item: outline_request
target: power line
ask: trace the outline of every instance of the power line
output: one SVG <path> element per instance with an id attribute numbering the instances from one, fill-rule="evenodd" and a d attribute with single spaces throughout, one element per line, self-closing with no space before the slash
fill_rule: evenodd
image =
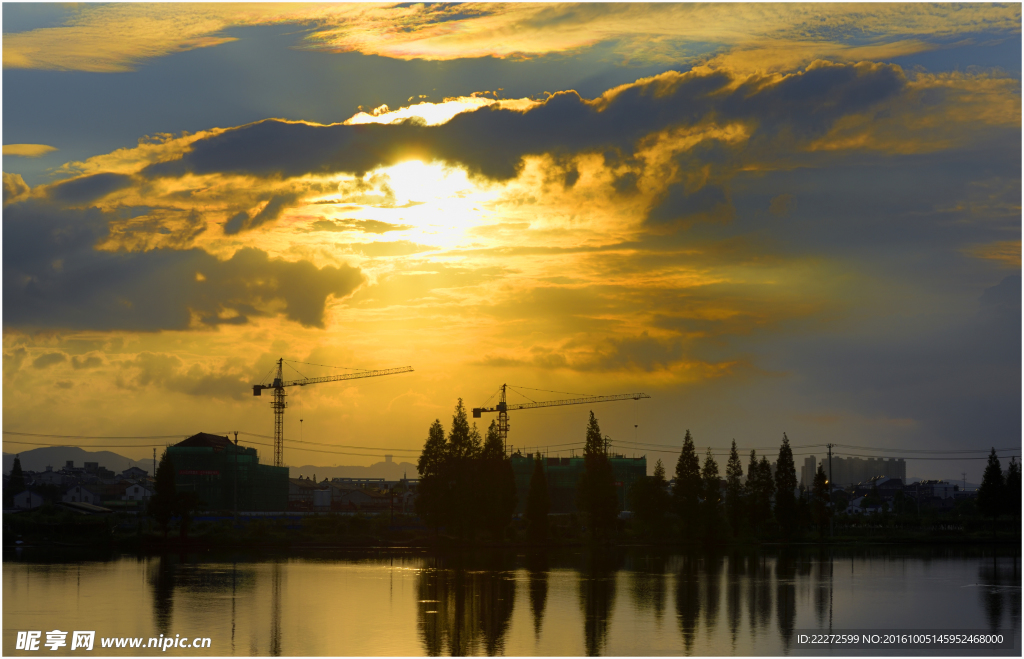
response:
<path id="1" fill-rule="evenodd" d="M 283 438 L 288 442 L 330 447 L 333 448 L 352 448 L 369 450 L 393 451 L 398 452 L 410 452 L 419 453 L 421 449 L 407 449 L 384 447 L 369 447 L 333 444 Z M 239 434 L 253 437 L 257 437 L 265 439 L 274 439 L 273 437 L 249 432 L 239 431 Z"/>
<path id="2" fill-rule="evenodd" d="M 171 435 L 151 436 L 95 436 L 73 435 L 61 435 L 33 433 L 22 432 L 3 430 L 3 434 L 22 436 L 46 438 L 71 439 L 148 439 L 171 439 L 187 437 L 187 433 Z"/>

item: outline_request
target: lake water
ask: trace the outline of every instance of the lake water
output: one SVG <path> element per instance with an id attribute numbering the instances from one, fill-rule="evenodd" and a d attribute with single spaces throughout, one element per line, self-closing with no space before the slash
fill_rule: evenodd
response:
<path id="1" fill-rule="evenodd" d="M 1019 549 L 874 547 L 863 549 L 770 549 L 758 552 L 684 553 L 648 548 L 561 551 L 542 554 L 490 551 L 440 557 L 413 553 L 305 552 L 294 556 L 212 553 L 154 556 L 58 554 L 29 548 L 3 554 L 3 655 L 9 655 L 487 655 L 741 655 L 826 654 L 801 648 L 798 635 L 809 630 L 969 630 L 1013 636 L 1015 650 L 977 653 L 1021 655 L 1021 565 Z M 95 630 L 94 651 L 64 647 L 27 652 L 15 649 L 18 631 L 53 631 Z M 100 637 L 160 637 L 210 637 L 209 649 L 100 649 Z M 949 654 L 953 651 L 836 652 L 836 654 Z"/>

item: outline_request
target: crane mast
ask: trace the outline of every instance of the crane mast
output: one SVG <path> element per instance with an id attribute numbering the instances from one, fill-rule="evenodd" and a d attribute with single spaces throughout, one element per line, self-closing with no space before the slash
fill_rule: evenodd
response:
<path id="1" fill-rule="evenodd" d="M 336 376 L 330 376 L 315 378 L 305 378 L 286 382 L 283 377 L 283 357 L 277 361 L 277 367 L 274 379 L 270 385 L 257 384 L 253 386 L 253 396 L 260 396 L 263 389 L 273 389 L 273 398 L 271 402 L 271 406 L 274 412 L 274 466 L 283 467 L 283 443 L 284 411 L 287 406 L 284 388 L 291 386 L 303 386 L 326 382 L 381 376 L 414 371 L 411 367 L 402 367 L 387 369 L 362 371 L 355 373 Z"/>
<path id="2" fill-rule="evenodd" d="M 623 400 L 637 400 L 651 397 L 644 393 L 633 393 L 602 396 L 589 396 L 570 399 L 513 404 L 509 405 L 506 398 L 507 385 L 503 384 L 500 389 L 500 400 L 494 408 L 472 408 L 473 418 L 480 418 L 483 413 L 498 412 L 498 430 L 501 437 L 504 451 L 508 453 L 507 439 L 509 429 L 508 410 L 520 410 L 544 407 L 616 401 Z"/>

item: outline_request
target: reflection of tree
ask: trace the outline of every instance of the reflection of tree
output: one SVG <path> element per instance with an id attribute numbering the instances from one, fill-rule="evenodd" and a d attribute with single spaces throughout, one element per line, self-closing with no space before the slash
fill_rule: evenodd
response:
<path id="1" fill-rule="evenodd" d="M 732 647 L 734 651 L 740 622 L 741 608 L 741 581 L 745 574 L 745 565 L 744 556 L 735 550 L 728 558 L 727 585 L 727 614 L 732 643 Z"/>
<path id="2" fill-rule="evenodd" d="M 815 597 L 814 601 L 817 624 L 820 629 L 826 627 L 825 616 L 831 603 L 832 587 L 832 561 L 829 550 L 822 548 L 819 552 L 817 561 L 818 567 L 817 581 L 815 585 Z"/>
<path id="3" fill-rule="evenodd" d="M 705 556 L 704 563 L 704 612 L 704 622 L 709 636 L 716 626 L 720 600 L 720 589 L 722 561 L 722 555 L 712 553 Z"/>
<path id="4" fill-rule="evenodd" d="M 753 634 L 757 628 L 766 628 L 771 617 L 772 603 L 768 575 L 768 568 L 763 554 L 754 554 L 748 557 L 748 580 L 750 591 L 748 602 L 748 612 L 750 620 L 751 633 Z"/>
<path id="5" fill-rule="evenodd" d="M 676 580 L 676 607 L 678 620 L 684 643 L 686 655 L 690 655 L 696 631 L 696 626 L 701 606 L 699 583 L 699 562 L 696 556 L 689 554 L 682 557 L 681 568 Z"/>
<path id="6" fill-rule="evenodd" d="M 529 583 L 530 601 L 534 624 L 535 638 L 539 638 L 545 609 L 548 590 L 548 562 L 546 553 L 530 554 L 527 558 L 527 565 L 529 572 Z"/>
<path id="7" fill-rule="evenodd" d="M 1006 588 L 1011 582 L 1009 571 L 1006 567 L 999 564 L 997 557 L 993 555 L 990 563 L 986 561 L 982 561 L 979 567 L 979 580 L 982 585 L 980 590 L 984 609 L 989 623 L 990 630 L 994 633 L 1001 629 L 1004 610 L 1004 594 L 1010 601 L 1017 600 L 1019 605 L 1019 587 L 1015 589 Z M 1014 557 L 1014 568 L 1017 562 Z"/>
<path id="8" fill-rule="evenodd" d="M 657 620 L 660 622 L 664 611 L 666 595 L 665 556 L 644 556 L 633 568 L 630 572 L 630 591 L 636 609 L 640 611 L 653 611 Z"/>
<path id="9" fill-rule="evenodd" d="M 795 586 L 794 582 L 797 568 L 796 561 L 790 549 L 781 548 L 776 562 L 777 600 L 777 614 L 779 631 L 782 638 L 784 651 L 788 652 L 791 643 L 795 621 Z"/>
<path id="10" fill-rule="evenodd" d="M 515 583 L 508 572 L 495 570 L 470 571 L 461 567 L 454 569 L 424 569 L 417 577 L 417 588 L 419 604 L 418 624 L 426 655 L 435 656 L 445 653 L 455 656 L 482 653 L 492 656 L 504 652 L 504 638 L 510 624 L 515 598 Z"/>
<path id="11" fill-rule="evenodd" d="M 608 623 L 615 596 L 615 574 L 618 556 L 596 550 L 585 555 L 586 567 L 581 573 L 579 580 L 579 601 L 585 620 L 584 628 L 586 655 L 591 656 L 599 656 L 607 639 Z"/>
<path id="12" fill-rule="evenodd" d="M 162 555 L 154 564 L 150 563 L 147 570 L 147 579 L 153 590 L 153 600 L 155 625 L 157 632 L 165 635 L 170 635 L 171 620 L 173 611 L 173 600 L 176 582 L 176 567 L 174 559 L 167 555 Z"/>

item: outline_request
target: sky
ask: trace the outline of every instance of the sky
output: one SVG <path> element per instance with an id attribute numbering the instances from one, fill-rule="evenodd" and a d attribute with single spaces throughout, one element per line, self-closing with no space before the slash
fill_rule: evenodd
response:
<path id="1" fill-rule="evenodd" d="M 268 397 L 251 394 L 282 357 L 287 380 L 411 365 L 411 373 L 290 388 L 285 423 L 285 464 L 371 464 L 387 453 L 413 462 L 435 418 L 449 425 L 457 400 L 481 407 L 507 382 L 512 403 L 638 392 L 650 399 L 512 412 L 509 444 L 556 454 L 582 445 L 591 408 L 616 451 L 673 464 L 686 429 L 723 464 L 730 442 L 774 457 L 785 432 L 799 462 L 835 442 L 837 455 L 908 457 L 908 477 L 980 480 L 985 460 L 929 460 L 925 457 L 1021 455 L 1021 9 L 1018 5 L 828 4 L 3 4 L 3 450 L 10 453 L 59 440 L 11 433 L 74 436 L 73 444 L 147 458 L 154 440 L 118 439 L 242 431 L 269 463 L 274 420 Z"/>

